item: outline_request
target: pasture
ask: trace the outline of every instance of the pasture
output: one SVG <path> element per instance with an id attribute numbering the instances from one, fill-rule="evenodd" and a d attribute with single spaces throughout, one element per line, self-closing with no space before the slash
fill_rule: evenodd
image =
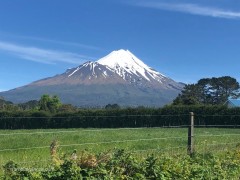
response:
<path id="1" fill-rule="evenodd" d="M 31 130 L 0 130 L 0 164 L 3 165 L 10 160 L 28 167 L 36 165 L 41 166 L 48 164 L 51 158 L 50 153 L 50 144 L 55 140 L 59 142 L 59 148 L 60 152 L 70 154 L 76 149 L 78 153 L 79 153 L 85 150 L 95 153 L 105 152 L 114 148 L 123 149 L 134 153 L 140 156 L 153 153 L 157 155 L 168 154 L 178 154 L 187 155 L 187 150 L 188 128 L 124 128 L 122 129 L 63 129 Z M 220 152 L 228 150 L 236 146 L 240 141 L 240 130 L 232 128 L 194 128 L 194 138 L 195 150 L 200 153 L 211 152 Z"/>

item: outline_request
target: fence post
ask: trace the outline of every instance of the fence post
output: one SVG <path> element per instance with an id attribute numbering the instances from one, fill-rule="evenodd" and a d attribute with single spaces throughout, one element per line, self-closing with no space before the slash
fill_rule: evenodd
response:
<path id="1" fill-rule="evenodd" d="M 187 150 L 189 155 L 192 155 L 194 152 L 194 113 L 192 112 L 190 112 L 190 125 L 188 129 L 188 150 Z"/>

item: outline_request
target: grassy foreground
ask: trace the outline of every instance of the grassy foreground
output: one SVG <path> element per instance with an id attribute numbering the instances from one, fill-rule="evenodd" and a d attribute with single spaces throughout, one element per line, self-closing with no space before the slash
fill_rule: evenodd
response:
<path id="1" fill-rule="evenodd" d="M 164 153 L 171 154 L 171 155 L 178 154 L 186 155 L 187 149 L 187 128 L 141 128 L 137 129 L 58 129 L 50 130 L 52 129 L 44 130 L 0 130 L 0 164 L 3 165 L 10 160 L 13 160 L 14 162 L 28 166 L 36 165 L 40 167 L 48 164 L 51 158 L 50 153 L 50 144 L 56 139 L 60 144 L 60 151 L 69 154 L 75 149 L 79 152 L 86 150 L 91 153 L 100 153 L 114 148 L 123 149 L 127 151 L 133 152 L 139 156 L 153 153 L 156 155 Z M 195 128 L 195 148 L 198 153 L 213 152 L 220 152 L 234 148 L 240 141 L 240 129 L 203 128 Z"/>
<path id="2" fill-rule="evenodd" d="M 177 154 L 173 155 L 161 154 L 157 156 L 152 154 L 145 157 L 140 158 L 133 154 L 125 151 L 122 149 L 116 149 L 112 151 L 95 154 L 84 151 L 81 154 L 76 151 L 70 155 L 64 154 L 59 154 L 58 149 L 58 145 L 55 141 L 51 147 L 51 154 L 52 160 L 46 165 L 41 167 L 37 166 L 27 166 L 10 161 L 4 165 L 4 173 L 2 176 L 3 179 L 11 179 L 20 180 L 24 179 L 35 180 L 57 180 L 62 179 L 83 180 L 87 179 L 112 180 L 118 179 L 125 180 L 143 179 L 156 180 L 168 180 L 177 179 L 181 180 L 192 179 L 204 179 L 208 180 L 213 179 L 220 180 L 224 179 L 238 180 L 240 177 L 240 147 L 238 146 L 231 150 L 216 155 L 211 153 L 202 153 L 204 154 L 195 153 L 190 156 L 184 156 Z"/>

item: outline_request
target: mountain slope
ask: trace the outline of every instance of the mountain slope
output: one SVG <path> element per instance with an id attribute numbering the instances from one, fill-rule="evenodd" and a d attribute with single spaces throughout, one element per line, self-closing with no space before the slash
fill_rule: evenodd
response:
<path id="1" fill-rule="evenodd" d="M 36 81 L 28 85 L 5 92 L 0 93 L 5 99 L 12 101 L 16 103 L 24 102 L 35 99 L 39 99 L 42 94 L 51 94 L 58 95 L 64 103 L 70 103 L 74 105 L 87 107 L 98 106 L 104 106 L 108 104 L 116 103 L 123 106 L 162 106 L 172 101 L 177 95 L 183 87 L 182 83 L 178 83 L 156 71 L 145 64 L 128 50 L 119 50 L 111 52 L 111 53 L 95 62 L 87 62 L 75 68 L 69 69 L 64 73 L 56 76 Z"/>

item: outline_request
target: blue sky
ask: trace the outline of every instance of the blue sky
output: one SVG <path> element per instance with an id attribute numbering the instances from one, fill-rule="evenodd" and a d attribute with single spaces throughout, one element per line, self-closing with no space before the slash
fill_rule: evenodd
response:
<path id="1" fill-rule="evenodd" d="M 229 75 L 240 81 L 240 10 L 240 0 L 234 0 L 111 0 L 89 0 L 85 1 L 73 0 L 33 0 L 1 0 L 0 6 L 0 91 L 12 89 L 40 79 L 62 73 L 68 68 L 75 67 L 88 60 L 96 60 L 117 49 L 128 49 L 148 65 L 177 81 L 188 83 L 193 83 L 202 78 Z"/>

